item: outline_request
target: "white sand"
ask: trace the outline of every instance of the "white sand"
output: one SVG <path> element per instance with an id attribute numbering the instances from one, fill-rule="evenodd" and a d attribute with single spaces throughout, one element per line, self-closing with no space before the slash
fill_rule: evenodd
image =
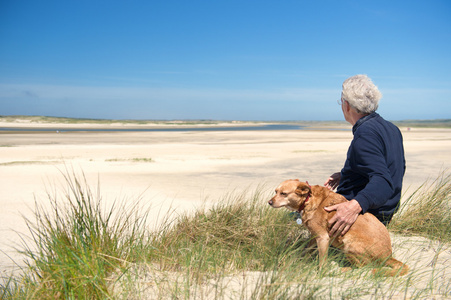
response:
<path id="1" fill-rule="evenodd" d="M 341 169 L 352 135 L 351 131 L 313 130 L 291 130 L 285 131 L 171 132 L 112 132 L 108 133 L 88 132 L 9 133 L 0 134 L 0 201 L 1 205 L 0 218 L 0 270 L 6 275 L 15 267 L 10 258 L 21 264 L 21 257 L 11 248 L 21 241 L 16 232 L 28 233 L 22 214 L 31 217 L 35 200 L 45 205 L 48 201 L 45 188 L 52 190 L 66 185 L 60 171 L 66 166 L 73 167 L 77 173 L 84 172 L 92 188 L 96 190 L 98 178 L 104 200 L 110 203 L 115 200 L 132 201 L 140 197 L 152 207 L 152 220 L 157 224 L 158 213 L 161 220 L 163 214 L 172 209 L 179 213 L 188 212 L 203 204 L 210 205 L 222 200 L 227 193 L 253 191 L 259 187 L 269 195 L 277 184 L 285 179 L 296 178 L 307 181 L 311 184 L 322 184 L 330 174 Z M 440 171 L 451 167 L 451 129 L 408 129 L 402 128 L 407 162 L 407 170 L 404 182 L 405 190 L 409 194 L 427 179 L 436 178 Z M 153 162 L 132 160 L 149 158 Z"/>

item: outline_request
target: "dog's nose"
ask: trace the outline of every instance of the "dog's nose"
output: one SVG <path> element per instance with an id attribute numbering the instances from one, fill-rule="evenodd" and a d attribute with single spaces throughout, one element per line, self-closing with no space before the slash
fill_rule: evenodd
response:
<path id="1" fill-rule="evenodd" d="M 273 204 L 273 200 L 272 199 L 268 201 L 268 203 L 271 207 Z"/>

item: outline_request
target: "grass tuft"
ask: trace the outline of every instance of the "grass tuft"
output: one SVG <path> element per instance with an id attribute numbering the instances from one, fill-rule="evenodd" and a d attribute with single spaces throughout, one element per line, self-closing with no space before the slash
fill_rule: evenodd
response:
<path id="1" fill-rule="evenodd" d="M 390 225 L 389 229 L 394 232 L 411 235 L 418 235 L 433 239 L 439 240 L 447 243 L 451 243 L 451 175 L 443 172 L 432 182 L 426 182 L 422 185 L 403 201 L 398 211 L 395 215 Z"/>
<path id="2" fill-rule="evenodd" d="M 275 260 L 288 246 L 298 248 L 307 241 L 305 237 L 301 239 L 299 235 L 299 229 L 286 212 L 272 210 L 267 206 L 262 205 L 260 193 L 256 193 L 249 198 L 238 196 L 226 199 L 211 209 L 199 210 L 192 216 L 181 216 L 174 226 L 166 227 L 153 236 L 154 251 L 150 252 L 149 261 L 159 261 L 164 269 L 176 270 L 182 267 L 190 269 L 194 268 L 205 273 L 216 273 L 218 269 L 224 268 L 230 272 L 243 271 L 243 270 L 252 271 L 272 268 Z"/>
<path id="3" fill-rule="evenodd" d="M 104 213 L 100 195 L 93 193 L 87 184 L 84 175 L 80 181 L 74 173 L 65 175 L 67 188 L 64 192 L 63 199 L 48 193 L 51 210 L 47 210 L 36 202 L 35 221 L 26 220 L 33 243 L 32 247 L 26 244 L 22 252 L 27 259 L 28 271 L 22 279 L 23 285 L 19 294 L 25 291 L 32 290 L 33 297 L 41 299 L 110 298 L 110 287 L 115 284 L 106 280 L 110 274 L 118 269 L 124 270 L 128 266 L 124 263 L 131 259 L 144 237 L 141 231 L 145 218 L 136 215 L 137 209 L 136 205 L 127 210 L 119 209 L 114 205 Z"/>

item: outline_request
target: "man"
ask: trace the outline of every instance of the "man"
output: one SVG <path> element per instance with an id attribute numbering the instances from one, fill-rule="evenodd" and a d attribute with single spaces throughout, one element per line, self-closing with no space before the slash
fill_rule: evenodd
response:
<path id="1" fill-rule="evenodd" d="M 345 80 L 342 87 L 341 105 L 344 117 L 353 127 L 352 131 L 354 136 L 347 153 L 347 159 L 341 172 L 331 175 L 324 185 L 330 189 L 337 189 L 337 193 L 341 194 L 351 201 L 324 208 L 328 211 L 336 211 L 335 216 L 329 221 L 331 237 L 336 233 L 344 235 L 356 220 L 359 214 L 369 212 L 375 215 L 383 224 L 387 226 L 397 209 L 401 197 L 402 181 L 405 171 L 405 161 L 402 136 L 400 130 L 393 124 L 385 120 L 376 112 L 379 100 L 382 96 L 378 89 L 366 75 L 356 75 Z"/>

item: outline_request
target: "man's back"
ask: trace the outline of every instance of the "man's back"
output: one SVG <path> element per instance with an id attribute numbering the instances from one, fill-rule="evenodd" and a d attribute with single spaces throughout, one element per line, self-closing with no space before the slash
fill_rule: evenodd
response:
<path id="1" fill-rule="evenodd" d="M 401 133 L 397 127 L 384 119 L 375 112 L 360 119 L 353 127 L 354 138 L 349 148 L 345 165 L 341 172 L 341 179 L 337 192 L 343 195 L 349 200 L 356 199 L 362 208 L 362 213 L 368 212 L 372 213 L 385 223 L 389 221 L 396 210 L 401 196 L 402 182 L 405 170 L 405 162 L 403 145 Z"/>

